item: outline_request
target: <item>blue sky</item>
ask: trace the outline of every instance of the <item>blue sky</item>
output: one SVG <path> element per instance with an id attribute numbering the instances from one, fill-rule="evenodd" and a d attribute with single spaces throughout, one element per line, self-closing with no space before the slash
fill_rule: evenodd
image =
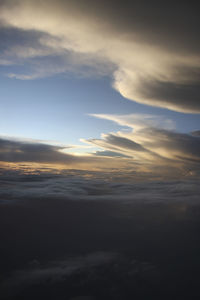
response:
<path id="1" fill-rule="evenodd" d="M 198 130 L 199 126 L 199 114 L 185 114 L 139 104 L 124 98 L 116 91 L 111 87 L 112 79 L 107 77 L 99 78 L 76 78 L 73 74 L 73 78 L 64 74 L 41 79 L 29 80 L 22 80 L 1 76 L 1 118 L 0 120 L 1 134 L 9 136 L 55 141 L 68 144 L 78 144 L 80 138 L 98 138 L 102 132 L 118 131 L 122 127 L 109 121 L 95 118 L 88 114 L 128 114 L 132 113 L 160 115 L 166 118 L 173 120 L 177 130 L 181 132 L 188 132 Z"/>
<path id="2" fill-rule="evenodd" d="M 123 4 L 123 3 L 91 1 L 56 1 L 10 0 L 0 3 L 0 36 L 2 42 L 0 46 L 0 86 L 1 90 L 0 107 L 0 144 L 2 148 L 0 159 L 4 162 L 58 163 L 83 168 L 102 168 L 102 166 L 123 170 L 130 166 L 139 172 L 151 172 L 152 176 L 162 166 L 170 173 L 175 166 L 177 174 L 197 174 L 200 157 L 200 117 L 200 75 L 200 49 L 198 27 L 199 17 L 195 10 L 185 9 L 184 13 L 175 2 L 172 7 L 166 4 L 152 6 L 143 1 Z M 41 146 L 41 142 L 50 146 Z"/>

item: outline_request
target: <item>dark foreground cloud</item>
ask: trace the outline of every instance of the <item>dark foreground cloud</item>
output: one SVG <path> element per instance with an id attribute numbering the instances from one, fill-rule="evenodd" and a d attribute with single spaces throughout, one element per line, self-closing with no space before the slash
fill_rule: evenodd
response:
<path id="1" fill-rule="evenodd" d="M 200 53 L 199 32 L 200 24 L 197 4 L 184 1 L 169 2 L 155 1 L 148 3 L 144 1 L 68 1 L 46 1 L 18 0 L 16 1 L 2 1 L 0 17 L 2 36 L 7 29 L 24 33 L 23 38 L 28 34 L 26 41 L 22 44 L 14 38 L 6 40 L 6 47 L 2 53 L 0 59 L 1 65 L 7 65 L 19 62 L 31 65 L 33 69 L 24 73 L 22 69 L 17 72 L 8 72 L 10 77 L 22 79 L 31 79 L 71 71 L 84 73 L 82 66 L 89 66 L 93 74 L 110 75 L 114 80 L 113 86 L 126 98 L 143 104 L 157 106 L 181 112 L 200 113 L 199 95 Z M 86 77 L 91 72 L 87 68 Z"/>
<path id="2" fill-rule="evenodd" d="M 2 299 L 57 299 L 61 300 L 84 299 L 108 300 L 139 299 L 175 299 L 199 295 L 199 232 L 200 224 L 199 220 L 200 210 L 199 195 L 200 189 L 198 180 L 190 179 L 171 181 L 146 181 L 138 182 L 131 176 L 125 180 L 123 176 L 119 178 L 110 176 L 105 177 L 105 172 L 66 170 L 59 174 L 54 174 L 49 170 L 32 174 L 20 171 L 2 170 L 0 182 L 0 243 L 0 292 Z"/>
<path id="3" fill-rule="evenodd" d="M 45 284 L 47 288 L 57 284 L 70 285 L 72 290 L 73 284 L 77 289 L 81 290 L 81 286 L 89 286 L 92 284 L 97 286 L 98 290 L 101 283 L 107 281 L 109 286 L 112 281 L 112 288 L 105 287 L 108 293 L 112 293 L 116 294 L 121 292 L 116 282 L 121 281 L 121 285 L 132 281 L 133 286 L 137 284 L 137 278 L 145 282 L 146 280 L 151 285 L 156 285 L 159 280 L 159 273 L 155 266 L 148 262 L 141 262 L 136 260 L 132 257 L 125 257 L 117 253 L 102 252 L 96 253 L 91 253 L 81 257 L 81 256 L 69 258 L 65 260 L 55 261 L 49 262 L 45 265 L 41 265 L 38 260 L 31 261 L 28 268 L 24 270 L 18 270 L 12 273 L 12 275 L 4 280 L 0 286 L 0 290 L 3 296 L 3 298 L 12 297 L 18 294 L 25 289 L 30 288 L 34 289 L 34 288 Z M 96 299 L 96 297 L 88 296 L 81 296 L 69 299 Z M 71 278 L 80 278 L 80 282 L 78 281 L 71 282 Z M 127 290 L 124 290 L 124 294 L 126 294 Z"/>

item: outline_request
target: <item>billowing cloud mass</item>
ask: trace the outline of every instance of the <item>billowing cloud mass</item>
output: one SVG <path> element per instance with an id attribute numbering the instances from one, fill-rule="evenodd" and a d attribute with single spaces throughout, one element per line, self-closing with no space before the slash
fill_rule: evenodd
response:
<path id="1" fill-rule="evenodd" d="M 110 75 L 113 79 L 113 87 L 125 97 L 131 100 L 148 105 L 161 107 L 181 112 L 194 113 L 200 113 L 200 87 L 199 83 L 200 75 L 200 54 L 199 31 L 200 24 L 198 7 L 193 3 L 178 1 L 174 2 L 152 1 L 154 2 L 140 1 L 66 1 L 59 0 L 57 1 L 9 0 L 0 2 L 0 14 L 1 34 L 4 38 L 0 59 L 0 64 L 5 66 L 14 65 L 18 66 L 16 73 L 8 72 L 8 76 L 21 79 L 31 79 L 48 76 L 58 73 L 74 71 L 85 76 L 92 74 L 103 75 Z"/>

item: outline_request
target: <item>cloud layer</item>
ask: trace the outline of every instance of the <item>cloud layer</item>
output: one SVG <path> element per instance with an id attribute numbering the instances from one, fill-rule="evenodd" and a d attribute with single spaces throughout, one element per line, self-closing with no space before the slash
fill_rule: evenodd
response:
<path id="1" fill-rule="evenodd" d="M 133 177 L 137 180 L 162 178 L 175 179 L 189 176 L 194 177 L 200 175 L 200 139 L 198 131 L 190 133 L 179 133 L 174 128 L 175 126 L 171 120 L 163 120 L 162 116 L 158 117 L 151 115 L 141 115 L 137 114 L 125 115 L 98 115 L 96 114 L 92 117 L 109 120 L 129 129 L 102 134 L 100 138 L 82 139 L 81 141 L 97 149 L 98 150 L 88 153 L 76 155 L 76 146 L 66 146 L 50 145 L 35 141 L 0 138 L 0 160 L 5 168 L 15 168 L 17 169 L 29 167 L 31 173 L 37 169 L 48 168 L 53 168 L 58 170 L 67 169 L 81 169 L 91 171 L 107 172 L 106 176 L 111 173 L 115 176 L 126 178 Z"/>
<path id="2" fill-rule="evenodd" d="M 61 201 L 110 201 L 121 202 L 125 204 L 130 203 L 183 203 L 199 203 L 199 196 L 200 188 L 198 184 L 199 179 L 189 176 L 174 180 L 173 175 L 163 181 L 162 174 L 158 179 L 158 174 L 153 176 L 144 173 L 140 174 L 132 170 L 128 173 L 122 172 L 104 172 L 73 170 L 62 170 L 58 173 L 53 172 L 53 170 L 48 168 L 44 170 L 37 170 L 37 172 L 27 174 L 26 170 L 1 170 L 0 191 L 0 204 L 24 203 L 25 205 L 33 200 L 37 202 L 36 200 L 47 202 L 51 200 Z"/>
<path id="3" fill-rule="evenodd" d="M 18 0 L 14 1 L 2 1 L 0 13 L 1 32 L 10 30 L 10 34 L 15 31 L 24 36 L 24 43 L 19 42 L 21 38 L 15 39 L 11 42 L 8 35 L 5 41 L 3 50 L 0 59 L 2 65 L 22 64 L 29 65 L 30 70 L 22 70 L 17 73 L 10 72 L 8 76 L 23 79 L 29 79 L 72 71 L 87 76 L 92 73 L 100 75 L 105 74 L 112 76 L 114 80 L 113 85 L 124 97 L 143 104 L 161 107 L 181 112 L 194 113 L 200 113 L 199 85 L 200 65 L 199 23 L 198 8 L 193 4 L 178 2 L 174 3 L 155 1 L 149 5 L 146 1 L 108 1 L 70 1 L 45 1 Z"/>

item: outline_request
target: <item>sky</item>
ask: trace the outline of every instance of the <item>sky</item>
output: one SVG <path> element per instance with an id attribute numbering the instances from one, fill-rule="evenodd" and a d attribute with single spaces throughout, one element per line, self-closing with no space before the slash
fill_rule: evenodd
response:
<path id="1" fill-rule="evenodd" d="M 8 0 L 0 2 L 0 32 L 1 42 L 0 51 L 1 103 L 0 118 L 1 150 L 0 157 L 3 166 L 17 166 L 21 163 L 32 163 L 49 164 L 60 167 L 96 170 L 115 168 L 119 171 L 129 168 L 140 173 L 147 172 L 152 178 L 161 166 L 165 166 L 166 174 L 175 169 L 176 176 L 199 175 L 200 149 L 200 108 L 199 91 L 200 57 L 198 8 L 186 2 L 166 3 L 155 1 L 151 4 L 141 1 L 79 1 L 56 1 Z"/>
<path id="2" fill-rule="evenodd" d="M 199 281 L 200 259 L 200 197 L 200 29 L 199 6 L 195 1 L 122 0 L 0 0 L 0 242 L 0 296 L 6 300 L 28 299 L 73 300 L 126 300 L 130 299 L 155 300 L 200 299 Z"/>

